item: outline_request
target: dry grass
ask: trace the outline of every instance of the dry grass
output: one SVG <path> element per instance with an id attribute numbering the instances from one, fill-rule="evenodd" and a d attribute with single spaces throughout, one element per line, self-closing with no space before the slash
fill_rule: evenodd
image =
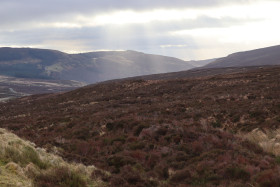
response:
<path id="1" fill-rule="evenodd" d="M 59 168 L 64 168 L 82 181 L 83 181 L 84 186 L 103 186 L 106 184 L 100 180 L 95 180 L 91 179 L 91 173 L 97 169 L 93 166 L 87 166 L 80 164 L 73 163 L 69 163 L 65 161 L 60 157 L 51 153 L 47 153 L 44 149 L 40 148 L 36 148 L 34 143 L 20 139 L 19 137 L 12 133 L 4 129 L 0 129 L 0 187 L 11 186 L 26 187 L 30 186 L 34 186 L 34 180 L 40 176 L 49 176 L 55 172 Z"/>
<path id="2" fill-rule="evenodd" d="M 273 154 L 276 156 L 280 156 L 280 129 L 272 130 L 271 129 L 261 130 L 258 128 L 257 128 L 252 131 L 246 134 L 242 133 L 243 134 L 239 134 L 244 137 L 250 141 L 257 144 L 265 151 Z"/>

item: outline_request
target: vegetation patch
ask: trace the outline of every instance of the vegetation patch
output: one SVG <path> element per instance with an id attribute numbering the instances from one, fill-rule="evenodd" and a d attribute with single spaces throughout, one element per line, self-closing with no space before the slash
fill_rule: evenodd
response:
<path id="1" fill-rule="evenodd" d="M 49 187 L 57 186 L 66 187 L 72 186 L 72 187 L 95 186 L 103 186 L 107 184 L 100 179 L 91 177 L 92 172 L 97 169 L 92 166 L 86 166 L 79 164 L 71 164 L 66 162 L 60 157 L 50 153 L 48 153 L 43 149 L 39 148 L 35 148 L 35 144 L 21 139 L 4 129 L 0 129 L 0 186 L 36 187 L 40 187 L 44 186 Z"/>

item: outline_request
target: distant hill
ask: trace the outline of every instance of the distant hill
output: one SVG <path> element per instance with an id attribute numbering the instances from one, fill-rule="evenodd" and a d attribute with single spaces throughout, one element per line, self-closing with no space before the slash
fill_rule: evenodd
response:
<path id="1" fill-rule="evenodd" d="M 95 52 L 76 54 L 69 54 L 54 50 L 25 48 L 9 48 L 0 48 L 0 75 L 22 78 L 31 78 L 69 80 L 84 81 L 82 82 L 92 83 L 112 79 L 151 74 L 159 73 L 172 72 L 186 70 L 193 68 L 194 66 L 182 60 L 175 58 L 157 55 L 152 55 L 134 51 L 119 51 Z"/>
<path id="2" fill-rule="evenodd" d="M 147 54 L 140 52 L 128 50 L 129 51 L 112 51 L 94 52 L 75 54 L 69 54 L 54 50 L 26 48 L 0 48 L 0 75 L 9 76 L 19 78 L 43 79 L 60 80 L 72 80 L 92 83 L 115 79 L 155 74 L 175 72 L 189 70 L 195 68 L 204 69 L 213 68 L 236 67 L 275 65 L 280 65 L 280 45 L 271 47 L 242 52 L 235 53 L 223 58 L 195 61 L 184 61 L 176 58 L 158 55 Z"/>
<path id="3" fill-rule="evenodd" d="M 274 46 L 265 48 L 257 49 L 249 51 L 235 53 L 223 58 L 218 59 L 211 63 L 210 63 L 203 67 L 204 68 L 210 68 L 231 67 L 239 67 L 250 66 L 271 65 L 280 65 L 280 45 L 276 46 Z"/>

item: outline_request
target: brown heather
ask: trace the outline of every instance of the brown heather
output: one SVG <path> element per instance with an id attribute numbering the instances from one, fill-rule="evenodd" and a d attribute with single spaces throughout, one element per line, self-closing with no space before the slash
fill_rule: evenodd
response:
<path id="1" fill-rule="evenodd" d="M 53 152 L 53 146 L 58 147 L 57 152 L 66 159 L 90 165 L 109 171 L 111 175 L 96 171 L 92 173 L 92 178 L 98 178 L 110 184 L 109 186 L 235 186 L 278 186 L 280 182 L 280 175 L 279 158 L 270 153 L 266 152 L 259 145 L 254 144 L 251 132 L 257 128 L 265 132 L 272 131 L 279 128 L 280 120 L 280 67 L 273 67 L 256 68 L 242 72 L 229 73 L 218 75 L 193 78 L 185 78 L 181 72 L 179 78 L 174 77 L 161 80 L 123 80 L 97 84 L 66 93 L 60 94 L 41 95 L 26 97 L 0 105 L 0 121 L 1 127 L 7 128 L 19 135 Z M 56 170 L 64 175 L 65 170 Z M 250 142 L 242 137 L 249 137 Z M 42 175 L 42 180 L 47 178 Z"/>

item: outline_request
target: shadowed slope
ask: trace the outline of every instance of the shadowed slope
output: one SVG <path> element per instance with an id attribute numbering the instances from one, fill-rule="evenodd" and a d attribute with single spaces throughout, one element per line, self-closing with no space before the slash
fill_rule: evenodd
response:
<path id="1" fill-rule="evenodd" d="M 147 54 L 134 51 L 119 51 L 97 52 L 74 54 L 63 53 L 59 51 L 43 49 L 21 48 L 0 48 L 0 75 L 10 76 L 22 78 L 45 79 L 73 80 L 91 83 L 112 79 L 121 78 L 132 76 L 144 75 L 158 73 L 172 72 L 183 70 L 187 70 L 193 68 L 194 66 L 180 59 L 156 55 Z"/>

